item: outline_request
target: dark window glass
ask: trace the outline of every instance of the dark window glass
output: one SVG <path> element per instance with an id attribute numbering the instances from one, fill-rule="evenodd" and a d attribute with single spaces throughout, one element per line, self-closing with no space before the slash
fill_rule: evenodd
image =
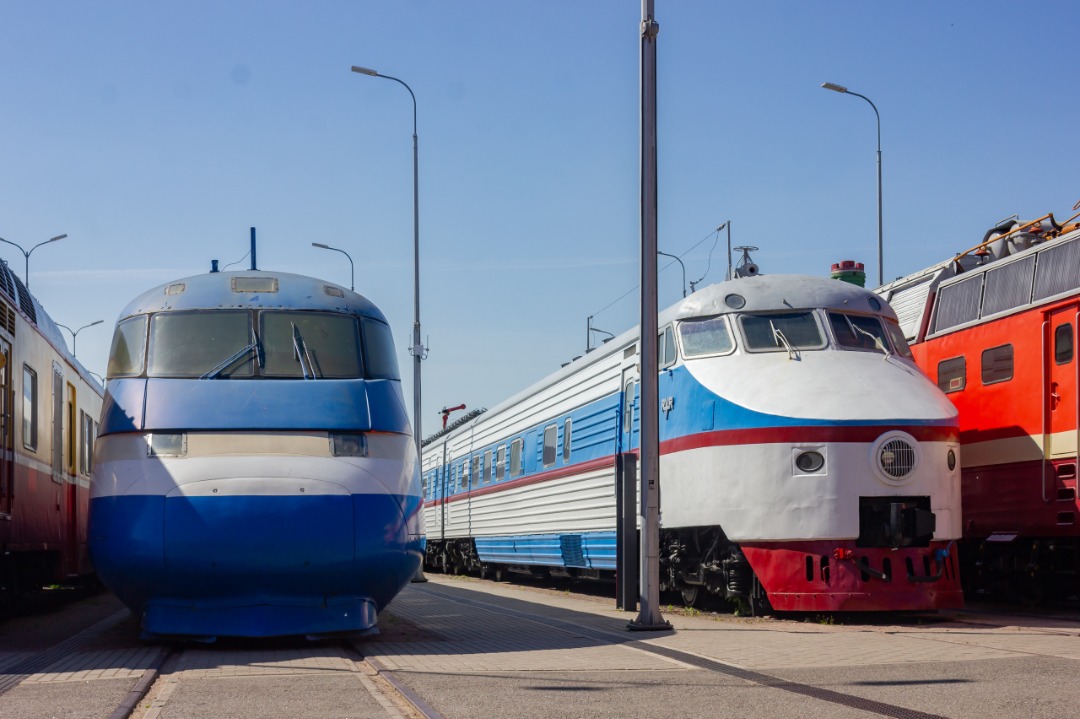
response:
<path id="1" fill-rule="evenodd" d="M 913 359 L 913 354 L 901 328 L 897 323 L 890 320 L 885 320 L 885 326 L 886 330 L 892 342 L 893 349 L 896 354 L 909 359 Z"/>
<path id="2" fill-rule="evenodd" d="M 385 324 L 379 321 L 371 319 L 364 319 L 362 323 L 366 365 L 367 369 L 367 377 L 374 379 L 400 379 L 396 352 L 390 328 Z"/>
<path id="3" fill-rule="evenodd" d="M 478 454 L 472 457 L 471 462 L 470 474 L 471 478 L 471 484 L 473 487 L 478 486 L 480 477 L 480 455 Z"/>
<path id="4" fill-rule="evenodd" d="M 570 457 L 571 449 L 572 423 L 571 419 L 567 418 L 564 423 L 563 444 L 563 457 L 564 461 L 568 461 Z"/>
<path id="5" fill-rule="evenodd" d="M 260 341 L 264 359 L 263 374 L 275 377 L 298 378 L 358 378 L 363 376 L 361 362 L 356 320 L 353 316 L 333 313 L 282 311 L 263 311 L 260 317 Z"/>
<path id="6" fill-rule="evenodd" d="M 742 315 L 740 319 L 748 349 L 760 351 L 783 351 L 787 349 L 784 340 L 794 349 L 812 349 L 824 347 L 824 339 L 811 311 L 758 315 Z"/>
<path id="7" fill-rule="evenodd" d="M 1007 381 L 1013 377 L 1013 346 L 1009 344 L 985 350 L 982 354 L 981 361 L 981 376 L 983 385 L 988 384 Z"/>
<path id="8" fill-rule="evenodd" d="M 831 327 L 840 347 L 846 349 L 861 349 L 881 352 L 889 349 L 889 342 L 885 335 L 885 331 L 879 319 L 874 316 L 858 315 L 830 312 L 828 316 Z"/>
<path id="9" fill-rule="evenodd" d="M 245 311 L 208 311 L 204 312 L 164 312 L 156 314 L 151 318 L 147 369 L 148 377 L 180 377 L 195 378 L 210 376 L 220 378 L 253 376 L 254 358 L 250 313 Z"/>
<path id="10" fill-rule="evenodd" d="M 550 425 L 545 428 L 543 438 L 543 451 L 542 458 L 543 466 L 547 467 L 555 464 L 556 459 L 557 425 Z"/>
<path id="11" fill-rule="evenodd" d="M 108 378 L 117 377 L 136 376 L 142 374 L 146 344 L 146 315 L 140 315 L 123 320 L 119 323 L 115 331 L 110 352 L 107 374 Z"/>
<path id="12" fill-rule="evenodd" d="M 511 444 L 510 457 L 510 476 L 520 476 L 523 472 L 522 454 L 523 440 L 519 439 L 514 439 Z"/>
<path id="13" fill-rule="evenodd" d="M 1058 364 L 1067 364 L 1072 361 L 1074 351 L 1073 347 L 1074 343 L 1074 336 L 1073 327 L 1071 323 L 1060 324 L 1055 330 L 1054 339 L 1054 346 L 1055 362 Z"/>
<path id="14" fill-rule="evenodd" d="M 966 385 L 966 362 L 965 357 L 961 356 L 940 362 L 938 366 L 938 386 L 944 392 L 949 393 L 963 390 Z"/>
<path id="15" fill-rule="evenodd" d="M 37 378 L 36 371 L 24 365 L 23 382 L 23 443 L 26 448 L 36 451 L 38 444 L 38 406 L 37 399 L 38 395 Z"/>
<path id="16" fill-rule="evenodd" d="M 490 483 L 492 478 L 492 452 L 489 450 L 484 453 L 483 458 L 481 476 L 481 481 L 484 485 Z"/>
<path id="17" fill-rule="evenodd" d="M 667 367 L 675 363 L 677 356 L 675 344 L 674 333 L 671 327 L 667 327 L 658 335 L 658 365 L 661 369 Z"/>
<path id="18" fill-rule="evenodd" d="M 495 477 L 496 481 L 502 480 L 505 476 L 506 464 L 506 446 L 500 446 L 497 451 L 495 470 Z"/>

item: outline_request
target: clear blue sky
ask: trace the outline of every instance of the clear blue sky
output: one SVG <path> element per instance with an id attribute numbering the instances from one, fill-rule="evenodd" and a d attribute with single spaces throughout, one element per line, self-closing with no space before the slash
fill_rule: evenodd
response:
<path id="1" fill-rule="evenodd" d="M 412 106 L 407 92 L 396 83 L 350 73 L 351 64 L 368 66 L 409 83 L 419 103 L 422 326 L 432 351 L 424 366 L 424 434 L 437 427 L 439 408 L 449 405 L 492 406 L 585 350 L 586 318 L 616 334 L 637 323 L 638 309 L 637 286 L 639 252 L 639 2 L 540 2 L 401 0 L 393 2 L 98 2 L 4 0 L 0 13 L 0 236 L 26 248 L 62 232 L 70 238 L 36 250 L 30 260 L 30 286 L 56 321 L 74 327 L 104 319 L 78 336 L 78 356 L 91 370 L 104 373 L 112 324 L 129 299 L 151 286 L 240 260 L 248 250 L 249 226 L 258 228 L 260 267 L 310 274 L 348 285 L 345 257 L 309 246 L 314 240 L 343 248 L 356 262 L 356 289 L 381 306 L 393 325 L 410 398 L 409 338 L 412 320 Z M 1080 193 L 1072 157 L 1080 106 L 1071 30 L 1080 26 L 1080 4 L 1069 1 L 837 2 L 658 0 L 659 248 L 683 256 L 689 280 L 719 281 L 726 267 L 723 235 L 710 258 L 715 227 L 730 218 L 733 245 L 756 245 L 762 271 L 826 274 L 835 260 L 858 259 L 877 278 L 875 120 L 869 104 L 819 88 L 828 80 L 870 97 L 882 113 L 885 278 L 906 274 L 977 243 L 990 225 L 1011 214 L 1070 216 Z M 680 269 L 661 258 L 660 299 L 664 307 L 682 296 Z M 22 274 L 23 257 L 15 248 L 0 244 L 0 255 Z"/>

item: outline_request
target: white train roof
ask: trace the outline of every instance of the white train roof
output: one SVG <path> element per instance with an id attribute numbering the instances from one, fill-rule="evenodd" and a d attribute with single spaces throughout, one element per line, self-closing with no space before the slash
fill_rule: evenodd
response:
<path id="1" fill-rule="evenodd" d="M 361 295 L 339 285 L 315 278 L 291 273 L 254 270 L 241 271 L 214 272 L 182 278 L 153 288 L 143 293 L 130 302 L 120 314 L 120 320 L 133 315 L 169 310 L 271 308 L 282 309 L 297 308 L 350 313 L 375 318 L 385 322 L 385 317 L 375 304 Z"/>

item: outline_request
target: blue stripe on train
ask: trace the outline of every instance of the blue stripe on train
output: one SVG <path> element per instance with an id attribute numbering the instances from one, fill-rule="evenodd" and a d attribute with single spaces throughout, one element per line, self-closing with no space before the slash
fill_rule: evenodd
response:
<path id="1" fill-rule="evenodd" d="M 298 380 L 280 379 L 216 380 L 123 378 L 109 380 L 103 407 L 99 435 L 140 431 L 182 431 L 197 428 L 201 431 L 246 429 L 257 430 L 374 430 L 407 434 L 411 431 L 398 380 Z"/>
<path id="2" fill-rule="evenodd" d="M 614 571 L 616 567 L 616 534 L 611 532 L 518 535 L 474 538 L 479 559 L 485 563 L 497 564 L 554 566 L 608 570 Z"/>
<path id="3" fill-rule="evenodd" d="M 93 498 L 90 510 L 90 546 L 97 571 L 107 586 L 133 610 L 144 614 L 144 630 L 151 634 L 266 636 L 354 631 L 370 628 L 375 619 L 374 610 L 381 610 L 414 577 L 423 553 L 423 537 L 409 534 L 405 516 L 414 512 L 419 499 L 380 494 L 361 495 L 174 497 L 140 495 Z"/>

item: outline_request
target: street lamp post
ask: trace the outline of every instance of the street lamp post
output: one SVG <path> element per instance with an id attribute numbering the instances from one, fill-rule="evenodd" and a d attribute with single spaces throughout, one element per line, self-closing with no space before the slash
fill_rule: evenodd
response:
<path id="1" fill-rule="evenodd" d="M 870 104 L 875 113 L 877 124 L 877 199 L 878 221 L 878 263 L 879 275 L 878 286 L 883 285 L 883 246 L 882 223 L 882 170 L 881 133 L 880 116 L 878 110 L 872 101 L 864 95 L 851 91 L 847 88 L 833 83 L 826 82 L 821 85 L 822 88 L 840 93 L 853 95 L 863 99 Z"/>
<path id="2" fill-rule="evenodd" d="M 68 331 L 72 334 L 72 355 L 76 357 L 76 342 L 77 334 L 84 329 L 103 323 L 103 320 L 98 320 L 82 326 L 77 329 L 73 330 L 69 327 L 65 325 L 57 323 L 57 326 Z"/>
<path id="3" fill-rule="evenodd" d="M 66 238 L 68 234 L 62 234 L 44 241 L 34 246 L 28 251 L 23 249 L 20 245 L 2 238 L 0 238 L 0 241 L 13 246 L 20 250 L 24 255 L 25 264 L 24 271 L 24 284 L 29 290 L 28 271 L 28 263 L 30 254 L 40 246 Z"/>
<path id="4" fill-rule="evenodd" d="M 416 98 L 408 84 L 398 78 L 386 75 L 365 67 L 352 66 L 351 71 L 361 74 L 391 80 L 400 84 L 409 92 L 413 105 L 413 162 L 414 234 L 414 309 L 413 342 L 410 351 L 414 358 L 414 436 L 418 464 L 420 461 L 422 440 L 421 433 L 421 362 L 426 356 L 426 349 L 421 341 L 420 305 L 419 252 L 418 159 L 417 112 Z"/>
<path id="5" fill-rule="evenodd" d="M 344 250 L 326 245 L 327 244 L 313 242 L 311 243 L 313 247 L 325 249 L 340 252 L 346 256 L 350 263 L 350 290 L 355 291 L 354 280 L 354 265 L 350 255 Z"/>
<path id="6" fill-rule="evenodd" d="M 685 266 L 682 260 L 678 256 L 657 250 L 657 254 L 660 255 L 672 258 L 679 263 L 682 269 L 683 285 L 683 297 L 685 298 L 687 293 L 686 290 L 686 277 Z"/>

